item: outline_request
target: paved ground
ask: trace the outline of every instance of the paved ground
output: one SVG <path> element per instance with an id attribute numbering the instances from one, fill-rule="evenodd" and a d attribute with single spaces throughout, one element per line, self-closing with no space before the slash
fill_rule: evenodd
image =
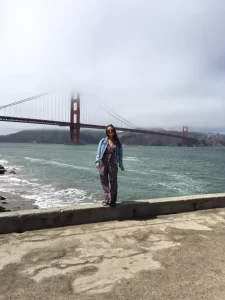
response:
<path id="1" fill-rule="evenodd" d="M 225 209 L 159 217 L 153 220 L 114 222 L 78 226 L 49 230 L 30 232 L 22 234 L 0 235 L 0 300 L 11 299 L 15 300 L 38 299 L 56 299 L 69 300 L 73 299 L 88 300 L 142 299 L 165 300 L 184 300 L 188 299 L 225 300 Z"/>

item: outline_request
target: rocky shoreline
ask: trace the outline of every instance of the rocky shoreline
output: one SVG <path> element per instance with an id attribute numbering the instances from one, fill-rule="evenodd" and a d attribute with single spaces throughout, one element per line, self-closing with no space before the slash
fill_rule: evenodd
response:
<path id="1" fill-rule="evenodd" d="M 0 164 L 0 175 L 4 175 L 7 171 L 9 174 L 16 174 L 16 173 L 15 169 L 9 170 L 5 169 L 5 167 Z"/>
<path id="2" fill-rule="evenodd" d="M 35 204 L 31 201 L 27 201 L 20 196 L 16 196 L 9 193 L 2 192 L 0 189 L 0 213 L 2 212 L 6 212 L 22 210 L 34 209 L 38 209 L 38 207 L 34 205 Z M 0 165 L 0 176 L 4 176 L 7 174 L 5 173 L 14 175 L 16 174 L 16 170 L 14 169 L 9 170 L 4 167 L 5 166 Z"/>
<path id="3" fill-rule="evenodd" d="M 5 201 L 7 199 L 3 196 L 0 196 L 0 198 L 1 204 L 5 205 L 9 204 L 7 203 L 9 202 Z M 11 210 L 5 210 L 7 209 L 1 206 L 0 207 L 0 212 L 4 212 L 9 211 Z"/>
<path id="4" fill-rule="evenodd" d="M 38 207 L 33 203 L 35 202 L 30 200 L 28 201 L 21 196 L 16 196 L 9 193 L 4 193 L 0 191 L 1 196 L 0 197 L 0 213 L 14 211 L 27 210 L 34 209 L 38 209 Z M 3 199 L 4 197 L 4 201 Z"/>

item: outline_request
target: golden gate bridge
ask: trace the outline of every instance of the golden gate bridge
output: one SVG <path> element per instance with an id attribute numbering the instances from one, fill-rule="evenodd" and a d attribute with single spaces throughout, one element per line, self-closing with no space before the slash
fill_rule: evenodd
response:
<path id="1" fill-rule="evenodd" d="M 188 136 L 188 126 L 183 126 L 182 134 L 165 131 L 150 130 L 141 128 L 130 122 L 111 109 L 101 107 L 107 114 L 107 124 L 99 124 L 99 113 L 94 113 L 98 120 L 93 120 L 91 113 L 92 109 L 85 102 L 81 101 L 78 93 L 77 97 L 72 96 L 52 95 L 48 93 L 44 93 L 28 98 L 8 104 L 0 106 L 0 121 L 5 122 L 10 122 L 34 124 L 51 125 L 63 127 L 69 127 L 70 131 L 70 144 L 80 144 L 80 132 L 81 128 L 98 129 L 105 129 L 106 125 L 110 123 L 114 124 L 118 131 L 164 136 L 182 139 L 182 145 L 187 145 L 188 142 L 195 143 L 199 140 Z"/>

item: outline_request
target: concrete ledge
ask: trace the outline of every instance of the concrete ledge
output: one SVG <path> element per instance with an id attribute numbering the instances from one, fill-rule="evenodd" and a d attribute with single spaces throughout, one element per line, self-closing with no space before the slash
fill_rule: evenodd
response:
<path id="1" fill-rule="evenodd" d="M 102 207 L 102 205 L 97 204 L 81 206 L 72 206 L 63 208 L 26 210 L 17 212 L 0 213 L 0 234 L 13 233 L 11 232 L 21 233 L 25 231 L 61 227 L 66 226 L 100 222 L 118 220 L 123 220 L 143 218 L 153 217 L 159 215 L 172 214 L 191 211 L 225 207 L 225 194 L 210 194 L 206 195 L 199 195 L 180 197 L 133 201 L 118 203 L 116 207 Z"/>

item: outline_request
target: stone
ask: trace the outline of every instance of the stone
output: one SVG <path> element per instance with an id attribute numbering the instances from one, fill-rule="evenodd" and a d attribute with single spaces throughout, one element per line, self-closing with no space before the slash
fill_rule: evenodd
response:
<path id="1" fill-rule="evenodd" d="M 6 170 L 7 171 L 1 164 L 0 166 L 0 174 L 5 174 Z"/>
<path id="2" fill-rule="evenodd" d="M 15 170 L 11 170 L 10 169 L 9 174 L 16 174 L 16 171 Z"/>
<path id="3" fill-rule="evenodd" d="M 0 206 L 0 212 L 5 212 L 6 210 L 4 207 Z"/>

